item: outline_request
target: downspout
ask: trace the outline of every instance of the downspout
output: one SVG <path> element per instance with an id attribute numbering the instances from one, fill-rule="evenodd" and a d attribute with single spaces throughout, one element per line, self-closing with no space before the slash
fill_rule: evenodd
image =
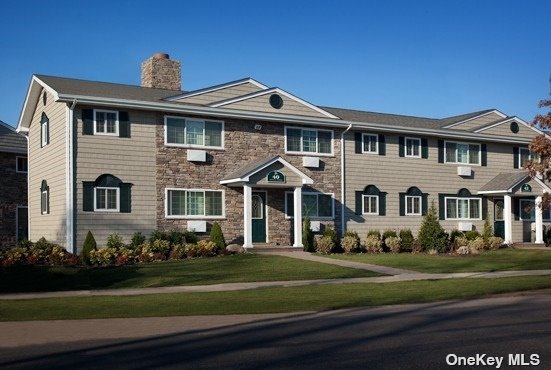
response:
<path id="1" fill-rule="evenodd" d="M 68 107 L 66 134 L 66 249 L 71 248 L 70 252 L 75 253 L 77 252 L 77 248 L 74 242 L 74 178 L 73 137 L 74 131 L 73 129 L 74 109 L 77 103 L 77 99 L 74 99 L 70 107 Z"/>
<path id="2" fill-rule="evenodd" d="M 348 127 L 341 133 L 341 238 L 344 234 L 345 230 L 345 199 L 346 201 L 345 192 L 345 144 L 344 135 L 353 127 L 351 122 Z"/>
<path id="3" fill-rule="evenodd" d="M 31 216 L 30 218 L 31 213 L 30 190 L 30 176 L 31 172 L 30 159 L 30 148 L 29 131 L 24 135 L 27 142 L 27 153 L 26 151 L 27 159 L 27 197 L 26 195 L 27 201 L 27 239 L 31 241 Z M 18 230 L 16 230 L 16 239 L 18 236 Z M 16 217 L 17 219 L 17 214 Z"/>

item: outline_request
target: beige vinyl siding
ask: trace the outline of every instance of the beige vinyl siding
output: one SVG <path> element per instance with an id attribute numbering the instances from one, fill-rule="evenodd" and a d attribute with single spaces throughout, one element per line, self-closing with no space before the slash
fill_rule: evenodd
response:
<path id="1" fill-rule="evenodd" d="M 510 128 L 510 121 L 485 130 L 480 132 L 482 134 L 509 136 L 513 138 L 527 138 L 531 139 L 535 137 L 541 135 L 529 127 L 519 123 L 518 125 L 519 129 L 518 133 L 513 133 Z"/>
<path id="2" fill-rule="evenodd" d="M 474 178 L 464 178 L 457 175 L 457 169 L 458 165 L 438 163 L 438 138 L 428 138 L 429 152 L 429 159 L 399 157 L 398 150 L 398 135 L 385 134 L 386 142 L 386 156 L 363 154 L 355 154 L 354 132 L 349 132 L 346 136 L 346 214 L 347 229 L 358 231 L 363 239 L 369 229 L 383 230 L 390 229 L 410 228 L 416 234 L 422 220 L 422 216 L 399 216 L 399 192 L 406 192 L 410 186 L 416 186 L 424 193 L 429 193 L 429 207 L 433 200 L 438 210 L 438 193 L 455 194 L 462 188 L 467 188 L 473 195 L 477 195 L 477 190 L 501 172 L 514 172 L 513 165 L 513 151 L 511 145 L 494 143 L 487 143 L 487 166 L 471 166 L 474 173 Z M 369 184 L 377 186 L 381 192 L 386 192 L 386 216 L 370 215 L 355 215 L 355 191 L 361 191 Z M 450 230 L 457 228 L 459 221 L 441 221 L 444 228 Z M 482 231 L 484 220 L 472 221 L 477 230 Z M 520 221 L 513 221 L 515 230 L 519 227 Z M 489 200 L 488 209 L 494 206 Z"/>
<path id="3" fill-rule="evenodd" d="M 76 246 L 80 251 L 88 229 L 92 232 L 99 246 L 104 246 L 108 235 L 115 232 L 122 236 L 125 242 L 129 243 L 133 232 L 140 231 L 146 236 L 155 228 L 156 196 L 156 183 L 155 179 L 156 167 L 155 130 L 156 120 L 156 114 L 152 112 L 136 111 L 129 111 L 131 138 L 122 138 L 113 136 L 87 135 L 82 135 L 82 110 L 80 107 L 74 111 L 77 122 L 76 135 L 78 139 L 76 166 L 76 202 L 75 206 L 77 215 L 76 228 Z M 125 183 L 132 183 L 131 194 L 131 213 L 83 212 L 83 181 L 95 181 L 101 174 L 110 174 L 117 177 Z"/>
<path id="4" fill-rule="evenodd" d="M 453 129 L 466 130 L 470 130 L 481 127 L 481 126 L 502 120 L 505 118 L 495 112 L 491 112 L 480 117 L 473 119 L 467 121 L 458 125 L 452 127 Z"/>
<path id="5" fill-rule="evenodd" d="M 262 90 L 261 88 L 249 82 L 242 84 L 231 87 L 193 96 L 186 98 L 178 99 L 177 102 L 186 103 L 206 105 L 212 103 L 221 101 L 256 92 Z"/>
<path id="6" fill-rule="evenodd" d="M 271 106 L 269 100 L 271 94 L 265 94 L 267 95 L 260 96 L 237 102 L 223 106 L 224 108 L 242 110 L 262 112 L 277 114 L 302 115 L 303 116 L 320 117 L 327 118 L 327 116 L 309 107 L 283 95 L 280 95 L 283 100 L 283 105 L 280 109 L 276 109 Z"/>
<path id="7" fill-rule="evenodd" d="M 31 241 L 36 241 L 43 236 L 49 241 L 66 246 L 66 111 L 66 104 L 54 102 L 54 97 L 47 93 L 47 103 L 44 107 L 41 93 L 29 129 L 29 212 L 30 224 L 29 237 Z M 49 187 L 49 194 L 50 214 L 41 214 L 41 186 L 42 180 L 46 180 Z M 41 116 L 44 111 L 49 119 L 49 144 L 41 148 Z"/>

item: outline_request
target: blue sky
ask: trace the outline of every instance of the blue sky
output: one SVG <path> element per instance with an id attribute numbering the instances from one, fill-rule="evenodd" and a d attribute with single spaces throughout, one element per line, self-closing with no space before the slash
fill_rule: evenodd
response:
<path id="1" fill-rule="evenodd" d="M 538 113 L 537 101 L 549 97 L 551 69 L 551 28 L 549 24 L 551 1 L 485 1 L 481 0 L 445 1 L 287 1 L 102 1 L 35 1 L 13 0 L 2 3 L 2 36 L 0 42 L 0 119 L 13 125 L 17 123 L 31 75 L 35 73 L 139 85 L 139 63 L 155 52 L 163 51 L 182 62 L 183 89 L 190 90 L 250 76 L 268 85 L 280 87 L 314 104 L 417 116 L 442 117 L 490 108 L 494 108 L 529 121 Z"/>

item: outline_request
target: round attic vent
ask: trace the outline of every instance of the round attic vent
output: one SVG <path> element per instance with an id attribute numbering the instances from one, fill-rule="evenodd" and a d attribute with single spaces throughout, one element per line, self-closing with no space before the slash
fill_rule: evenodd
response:
<path id="1" fill-rule="evenodd" d="M 510 128 L 511 132 L 515 133 L 515 134 L 519 132 L 519 127 L 517 122 L 511 122 L 510 124 Z"/>
<path id="2" fill-rule="evenodd" d="M 272 107 L 276 109 L 280 109 L 283 105 L 283 100 L 280 95 L 276 94 L 272 94 L 269 99 L 270 104 Z"/>

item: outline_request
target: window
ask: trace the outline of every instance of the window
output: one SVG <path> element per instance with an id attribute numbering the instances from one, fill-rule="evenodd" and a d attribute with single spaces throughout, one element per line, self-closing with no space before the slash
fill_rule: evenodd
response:
<path id="1" fill-rule="evenodd" d="M 504 200 L 500 200 L 502 199 L 498 200 L 495 200 L 494 205 L 494 220 L 497 221 L 503 221 L 504 219 Z"/>
<path id="2" fill-rule="evenodd" d="M 306 129 L 286 127 L 285 129 L 286 143 L 286 153 L 328 154 L 332 154 L 332 147 L 333 131 L 312 129 Z"/>
<path id="3" fill-rule="evenodd" d="M 362 214 L 373 214 L 378 215 L 379 213 L 378 206 L 379 200 L 379 196 L 375 195 L 363 195 L 363 207 Z"/>
<path id="4" fill-rule="evenodd" d="M 21 157 L 17 156 L 16 159 L 16 172 L 21 173 L 27 173 L 28 171 L 28 164 L 27 157 Z"/>
<path id="5" fill-rule="evenodd" d="M 41 189 L 40 188 L 41 194 L 40 200 L 41 208 L 41 213 L 42 215 L 47 214 L 49 214 L 49 187 L 47 184 L 46 180 L 42 180 Z"/>
<path id="6" fill-rule="evenodd" d="M 302 217 L 319 218 L 334 218 L 334 211 L 333 194 L 328 194 L 312 192 L 302 192 Z M 286 192 L 286 217 L 291 219 L 294 215 L 294 194 L 291 192 Z"/>
<path id="7" fill-rule="evenodd" d="M 445 197 L 446 213 L 446 219 L 471 220 L 481 220 L 481 198 L 475 198 Z"/>
<path id="8" fill-rule="evenodd" d="M 527 165 L 527 162 L 532 161 L 539 162 L 540 160 L 539 155 L 535 153 L 533 153 L 527 148 L 519 148 L 519 159 L 520 167 L 523 168 Z"/>
<path id="9" fill-rule="evenodd" d="M 370 134 L 363 134 L 362 136 L 363 140 L 362 153 L 365 153 L 378 154 L 378 135 Z"/>
<path id="10" fill-rule="evenodd" d="M 219 121 L 215 121 L 166 116 L 165 119 L 165 144 L 179 146 L 200 147 L 219 148 L 223 148 L 223 122 Z"/>
<path id="11" fill-rule="evenodd" d="M 421 158 L 421 140 L 418 138 L 410 138 L 408 136 L 405 140 L 406 151 L 405 156 L 408 157 Z"/>
<path id="12" fill-rule="evenodd" d="M 520 199 L 519 202 L 519 208 L 520 212 L 519 218 L 522 220 L 527 221 L 531 221 L 535 220 L 535 200 L 531 199 Z"/>
<path id="13" fill-rule="evenodd" d="M 106 211 L 119 212 L 119 187 L 96 187 L 95 192 L 94 211 Z"/>
<path id="14" fill-rule="evenodd" d="M 45 113 L 42 113 L 41 120 L 41 147 L 42 147 L 46 146 L 49 142 L 49 119 Z"/>
<path id="15" fill-rule="evenodd" d="M 166 216 L 176 218 L 197 218 L 197 216 L 204 217 L 220 218 L 224 217 L 224 196 L 223 191 L 206 190 L 176 189 L 166 189 Z"/>
<path id="16" fill-rule="evenodd" d="M 421 215 L 421 196 L 405 196 L 406 206 L 405 215 Z"/>
<path id="17" fill-rule="evenodd" d="M 106 135 L 119 136 L 119 111 L 94 110 L 94 134 L 101 135 Z"/>
<path id="18" fill-rule="evenodd" d="M 474 144 L 454 142 L 445 142 L 445 163 L 469 164 L 480 165 L 481 161 L 481 155 L 480 144 Z"/>

